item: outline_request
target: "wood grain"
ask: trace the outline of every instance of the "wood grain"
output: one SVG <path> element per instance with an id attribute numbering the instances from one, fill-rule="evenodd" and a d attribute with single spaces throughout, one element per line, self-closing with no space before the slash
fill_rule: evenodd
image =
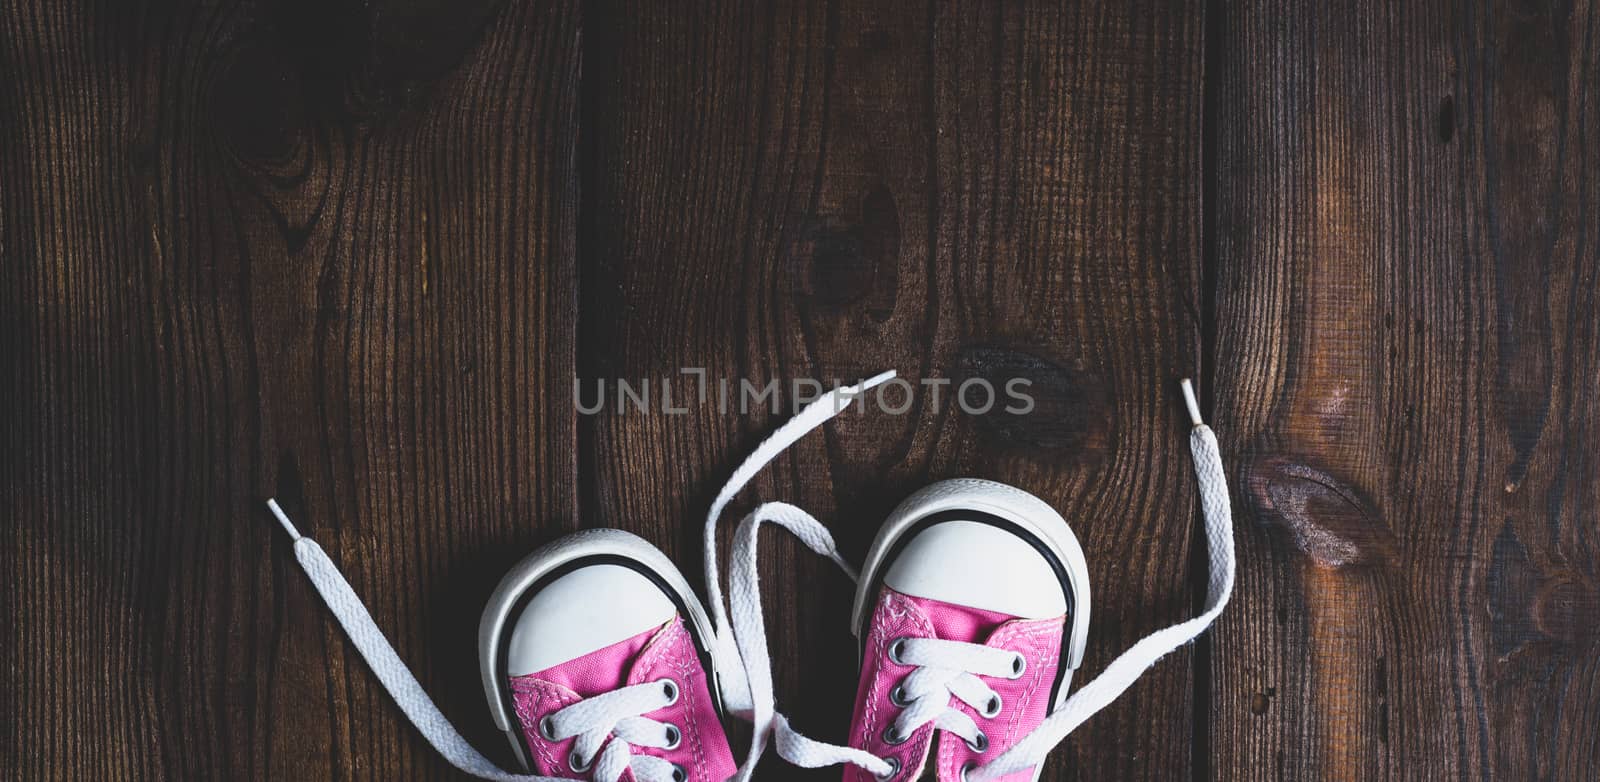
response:
<path id="1" fill-rule="evenodd" d="M 516 4 L 499 13 L 449 4 L 318 3 L 135 6 L 66 3 L 7 4 L 0 111 L 8 140 L 0 154 L 0 291 L 6 545 L 0 548 L 6 609 L 0 778 L 443 778 L 447 768 L 403 720 L 322 608 L 261 503 L 275 493 L 331 554 L 441 704 L 482 746 L 499 745 L 475 685 L 475 609 L 518 554 L 576 521 L 574 413 L 559 388 L 573 375 L 578 10 L 573 3 Z"/>
<path id="2" fill-rule="evenodd" d="M 1217 35 L 1216 403 L 1250 521 L 1241 532 L 1242 589 L 1213 639 L 1214 777 L 1229 779 L 1583 779 L 1600 766 L 1599 692 L 1594 463 L 1597 451 L 1596 252 L 1597 201 L 1596 9 L 1591 5 L 1413 3 L 1402 6 L 1233 3 L 1212 24 Z"/>
<path id="3" fill-rule="evenodd" d="M 1320 4 L 1185 0 L 1075 3 L 651 3 L 626 0 L 0 3 L 0 523 L 0 779 L 458 779 L 403 719 L 318 602 L 261 502 L 275 494 L 340 565 L 424 684 L 475 744 L 509 763 L 481 702 L 474 653 L 477 612 L 502 572 L 535 545 L 581 526 L 622 526 L 653 540 L 700 582 L 700 520 L 718 485 L 787 412 L 718 410 L 717 380 L 846 382 L 892 367 L 922 387 L 905 414 L 846 414 L 775 462 L 738 503 L 785 499 L 816 512 L 858 561 L 892 505 L 932 479 L 973 474 L 1022 486 L 1062 508 L 1084 540 L 1097 593 L 1084 682 L 1140 635 L 1194 612 L 1204 579 L 1177 378 L 1202 377 L 1234 483 L 1242 567 L 1236 599 L 1213 634 L 1164 661 L 1054 753 L 1043 779 L 1591 779 L 1600 764 L 1600 531 L 1596 528 L 1600 304 L 1600 8 L 1593 0 Z M 858 665 L 846 618 L 853 587 L 829 565 L 775 534 L 763 570 L 781 707 L 813 736 L 843 739 Z M 1029 378 L 1033 413 L 967 415 L 949 397 L 956 383 Z M 649 414 L 616 404 L 616 380 L 652 382 Z M 761 779 L 837 779 L 767 761 Z M 704 367 L 713 397 L 701 403 L 682 367 Z M 593 415 L 576 411 L 603 380 L 611 399 Z M 684 413 L 660 411 L 663 380 Z"/>
<path id="4" fill-rule="evenodd" d="M 909 3 L 726 5 L 689 15 L 654 4 L 596 3 L 586 17 L 585 94 L 586 171 L 579 368 L 590 396 L 601 381 L 671 378 L 682 367 L 705 367 L 709 378 L 853 380 L 892 366 L 910 379 L 1032 379 L 1038 408 L 1030 416 L 969 416 L 924 394 L 906 415 L 845 415 L 771 466 L 745 498 L 794 501 L 827 519 L 849 556 L 859 560 L 888 510 L 915 487 L 958 474 L 997 478 L 1038 492 L 1073 519 L 1089 551 L 1099 619 L 1087 660 L 1091 675 L 1136 638 L 1188 612 L 1193 483 L 1173 384 L 1198 366 L 1201 21 L 1196 12 L 1105 2 L 1061 14 L 1044 6 L 951 8 Z M 699 520 L 719 484 L 780 417 L 723 415 L 713 402 L 674 416 L 608 408 L 582 420 L 585 518 L 638 530 L 698 573 Z M 835 741 L 845 738 L 858 664 L 846 617 L 852 587 L 829 565 L 785 539 L 770 545 L 764 577 L 781 704 L 804 730 Z M 1054 757 L 1046 779 L 1182 777 L 1191 770 L 1191 671 L 1186 652 L 1156 671 Z M 804 772 L 768 762 L 763 779 L 837 779 L 838 770 Z"/>

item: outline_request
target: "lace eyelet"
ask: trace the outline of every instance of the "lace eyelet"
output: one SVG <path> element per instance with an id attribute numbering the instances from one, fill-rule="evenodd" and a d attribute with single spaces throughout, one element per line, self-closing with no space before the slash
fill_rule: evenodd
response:
<path id="1" fill-rule="evenodd" d="M 875 779 L 882 781 L 889 780 L 898 775 L 901 770 L 901 761 L 896 757 L 888 757 L 883 760 L 890 765 L 890 769 L 885 775 L 874 775 Z"/>
<path id="2" fill-rule="evenodd" d="M 990 743 L 986 733 L 980 731 L 972 742 L 967 742 L 967 746 L 972 752 L 980 754 L 987 751 Z"/>
<path id="3" fill-rule="evenodd" d="M 552 717 L 547 716 L 539 721 L 538 726 L 540 735 L 547 741 L 553 742 L 558 741 L 555 735 L 555 731 Z"/>
<path id="4" fill-rule="evenodd" d="M 673 764 L 672 771 L 672 777 L 675 782 L 686 782 L 688 777 L 686 770 L 680 764 Z"/>
<path id="5" fill-rule="evenodd" d="M 892 642 L 888 648 L 888 656 L 890 661 L 898 665 L 905 665 L 903 658 L 904 647 L 907 639 L 903 638 L 897 638 Z"/>
<path id="6" fill-rule="evenodd" d="M 980 713 L 984 718 L 992 719 L 1000 713 L 1002 706 L 1002 700 L 1000 695 L 996 694 L 985 704 L 985 708 Z"/>
<path id="7" fill-rule="evenodd" d="M 882 740 L 887 744 L 892 746 L 901 744 L 909 739 L 909 735 L 902 735 L 898 729 L 891 723 L 884 731 L 882 735 Z"/>
<path id="8" fill-rule="evenodd" d="M 892 705 L 900 708 L 904 708 L 910 706 L 910 701 L 906 696 L 904 687 L 900 685 L 896 685 L 889 694 L 889 700 Z"/>
<path id="9" fill-rule="evenodd" d="M 663 694 L 668 698 L 667 703 L 663 706 L 669 706 L 675 704 L 679 700 L 680 694 L 680 690 L 676 683 L 670 679 L 660 679 L 663 690 Z"/>
<path id="10" fill-rule="evenodd" d="M 569 754 L 568 761 L 569 768 L 576 773 L 586 773 L 592 766 L 592 758 L 587 764 L 576 749 Z"/>
<path id="11" fill-rule="evenodd" d="M 1022 654 L 1018 653 L 1013 659 L 1012 668 L 1012 672 L 1009 678 L 1014 680 L 1021 678 L 1027 667 L 1026 659 Z"/>
<path id="12" fill-rule="evenodd" d="M 969 779 L 968 775 L 970 771 L 976 768 L 976 764 L 969 761 L 962 766 L 959 773 L 959 778 L 960 782 L 969 782 Z"/>
<path id="13" fill-rule="evenodd" d="M 665 727 L 667 736 L 667 745 L 662 749 L 671 750 L 676 749 L 681 743 L 682 734 L 680 730 L 676 725 L 669 723 L 665 723 Z"/>

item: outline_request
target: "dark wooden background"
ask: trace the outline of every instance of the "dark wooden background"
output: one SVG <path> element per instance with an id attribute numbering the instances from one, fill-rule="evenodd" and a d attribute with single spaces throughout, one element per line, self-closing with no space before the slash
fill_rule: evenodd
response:
<path id="1" fill-rule="evenodd" d="M 454 778 L 391 704 L 317 600 L 260 502 L 275 493 L 329 551 L 449 716 L 494 757 L 510 761 L 482 705 L 474 659 L 476 613 L 502 571 L 536 545 L 577 527 L 615 525 L 651 538 L 699 582 L 699 519 L 721 480 L 778 419 L 695 407 L 685 416 L 574 412 L 573 379 L 662 377 L 690 365 L 717 377 L 853 379 L 892 366 L 911 378 L 1032 377 L 1039 408 L 1025 421 L 936 410 L 843 417 L 775 463 L 742 501 L 785 498 L 818 512 L 859 560 L 885 511 L 934 478 L 973 474 L 1019 484 L 1061 507 L 1084 539 L 1097 592 L 1087 676 L 1140 636 L 1195 610 L 1204 574 L 1177 377 L 1201 377 L 1234 483 L 1242 571 L 1234 603 L 1208 638 L 1168 659 L 1054 753 L 1045 779 L 1594 779 L 1600 755 L 1600 20 L 1595 0 L 1357 2 L 1202 0 L 1070 3 L 738 2 L 155 2 L 0 2 L 0 165 L 0 779 Z M 766 576 L 781 705 L 816 736 L 843 738 L 855 681 L 844 578 L 776 537 Z M 764 779 L 838 779 L 768 763 Z"/>

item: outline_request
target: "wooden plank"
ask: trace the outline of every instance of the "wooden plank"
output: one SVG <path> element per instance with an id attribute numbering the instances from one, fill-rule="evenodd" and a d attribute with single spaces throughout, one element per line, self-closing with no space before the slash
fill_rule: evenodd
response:
<path id="1" fill-rule="evenodd" d="M 1211 21 L 1217 56 L 1216 370 L 1219 419 L 1243 497 L 1240 590 L 1214 637 L 1213 777 L 1229 779 L 1581 779 L 1600 766 L 1596 613 L 1600 603 L 1594 516 L 1600 421 L 1591 390 L 1600 379 L 1596 307 L 1600 107 L 1593 101 L 1600 13 L 1593 3 L 1504 7 L 1431 1 L 1399 4 L 1227 3 Z"/>
<path id="2" fill-rule="evenodd" d="M 135 8 L 122 3 L 6 3 L 0 116 L 8 141 L 0 152 L 0 397 L 7 399 L 0 473 L 7 544 L 0 549 L 6 636 L 0 778 L 439 778 L 452 774 L 404 721 L 325 612 L 260 503 L 275 493 L 339 563 L 420 678 L 482 747 L 502 745 L 485 714 L 474 661 L 477 610 L 503 571 L 533 544 L 575 524 L 575 416 L 565 395 L 574 359 L 578 17 L 575 3 L 479 4 L 247 4 Z"/>
<path id="3" fill-rule="evenodd" d="M 697 576 L 700 519 L 721 481 L 782 415 L 720 413 L 715 398 L 676 415 L 660 414 L 659 384 L 685 367 L 705 368 L 709 380 L 853 379 L 893 366 L 912 380 L 1030 377 L 1037 410 L 1029 417 L 967 416 L 923 393 L 908 415 L 846 415 L 774 464 L 744 498 L 795 501 L 829 521 L 850 557 L 859 559 L 892 504 L 931 479 L 971 474 L 1008 481 L 1043 495 L 1076 522 L 1099 591 L 1085 677 L 1144 633 L 1191 613 L 1194 487 L 1175 380 L 1199 367 L 1201 22 L 1198 4 L 1094 3 L 1059 9 L 1035 5 L 957 9 L 909 3 L 724 4 L 692 14 L 650 3 L 594 2 L 585 9 L 585 187 L 579 372 L 590 404 L 602 379 L 612 399 L 580 422 L 586 523 L 622 526 L 650 538 Z M 764 573 L 781 705 L 814 736 L 842 740 L 853 696 L 857 656 L 845 622 L 852 586 L 818 559 L 785 540 L 770 545 Z M 1044 778 L 1182 778 L 1192 770 L 1192 659 L 1186 650 L 1161 666 L 1055 755 Z M 615 404 L 617 379 L 652 382 L 654 414 Z M 771 762 L 763 779 L 837 779 L 837 771 L 802 772 Z M 675 405 L 692 383 L 680 377 Z"/>

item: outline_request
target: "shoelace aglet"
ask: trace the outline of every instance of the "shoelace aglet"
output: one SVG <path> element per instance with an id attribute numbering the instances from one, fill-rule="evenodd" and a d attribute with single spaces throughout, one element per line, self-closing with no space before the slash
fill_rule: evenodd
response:
<path id="1" fill-rule="evenodd" d="M 896 370 L 891 369 L 880 373 L 865 380 L 859 383 L 855 388 L 862 391 L 872 388 L 894 378 L 897 374 Z"/>
<path id="2" fill-rule="evenodd" d="M 1185 399 L 1185 403 L 1194 426 L 1198 427 L 1204 425 L 1204 423 L 1197 398 L 1194 391 L 1191 379 L 1185 377 L 1181 382 L 1182 391 Z"/>
<path id="3" fill-rule="evenodd" d="M 294 542 L 302 539 L 301 535 L 274 498 L 269 498 L 266 503 L 269 509 Z"/>
<path id="4" fill-rule="evenodd" d="M 851 386 L 842 386 L 835 389 L 832 393 L 835 401 L 832 406 L 835 414 L 839 413 L 867 391 L 896 377 L 898 371 L 891 369 L 861 381 Z"/>

